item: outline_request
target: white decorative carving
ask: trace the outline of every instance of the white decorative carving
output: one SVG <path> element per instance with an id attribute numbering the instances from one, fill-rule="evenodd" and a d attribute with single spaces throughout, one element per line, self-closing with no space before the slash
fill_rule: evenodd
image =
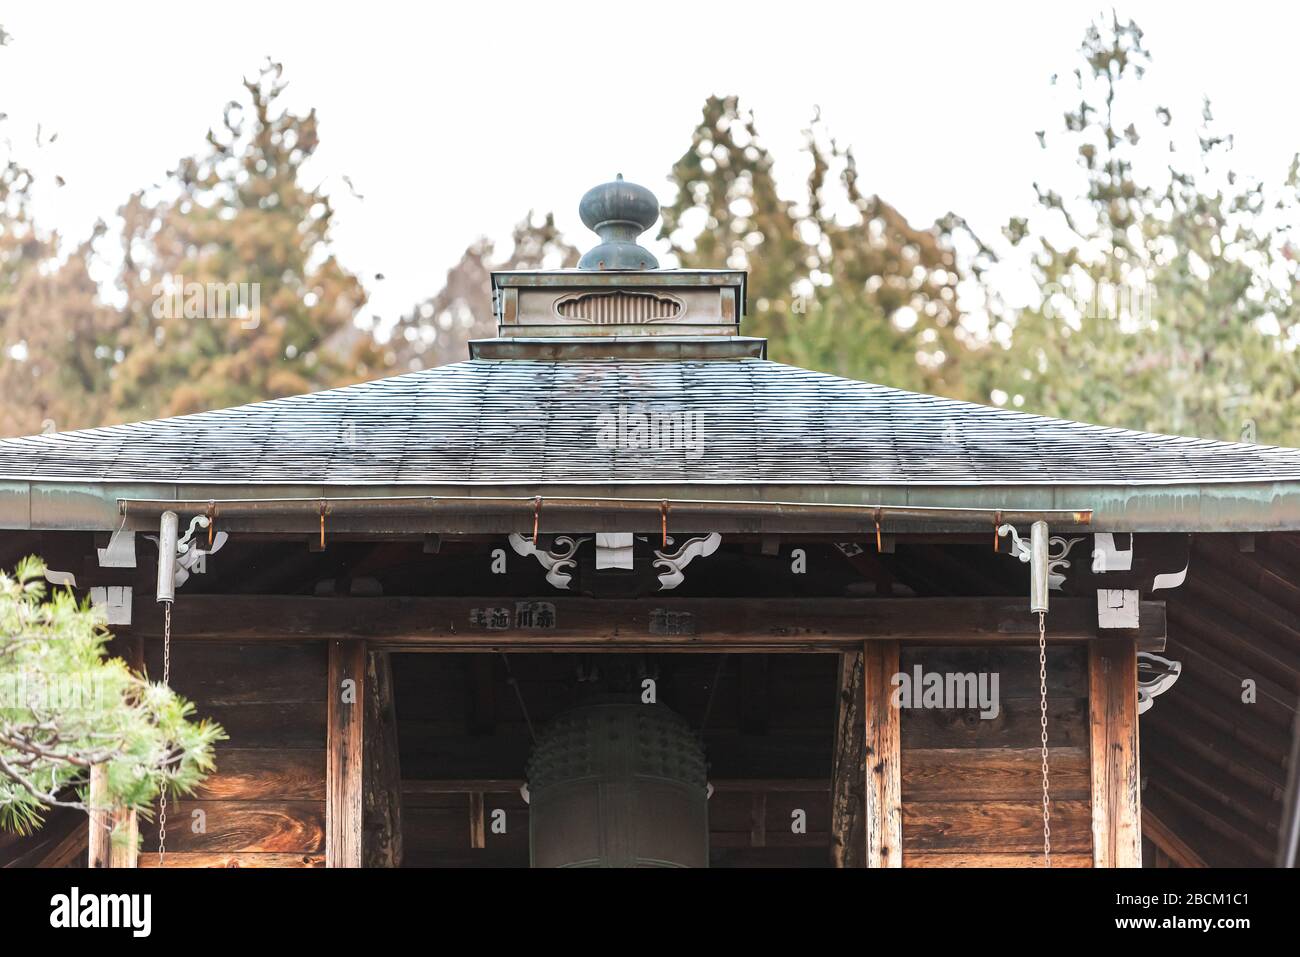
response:
<path id="1" fill-rule="evenodd" d="M 596 569 L 619 568 L 631 570 L 634 566 L 634 537 L 632 533 L 597 533 L 595 537 L 596 549 Z"/>
<path id="2" fill-rule="evenodd" d="M 90 589 L 91 606 L 104 611 L 106 623 L 110 625 L 130 625 L 132 618 L 132 588 L 128 586 L 97 586 Z"/>
<path id="3" fill-rule="evenodd" d="M 174 576 L 175 586 L 180 587 L 194 574 L 206 574 L 206 557 L 220 550 L 228 540 L 228 533 L 221 531 L 215 532 L 212 548 L 206 550 L 199 548 L 192 538 L 197 528 L 208 526 L 209 520 L 204 516 L 199 516 L 192 520 L 186 534 L 177 544 L 178 554 Z M 157 535 L 144 535 L 146 539 L 157 545 L 159 540 Z"/>
<path id="4" fill-rule="evenodd" d="M 591 536 L 578 537 L 556 536 L 554 540 L 556 551 L 547 551 L 537 548 L 534 542 L 516 533 L 512 533 L 507 537 L 513 549 L 521 556 L 536 558 L 546 571 L 546 580 L 558 589 L 567 590 L 572 580 L 571 570 L 576 567 L 575 554 L 582 543 L 591 540 Z"/>
<path id="5" fill-rule="evenodd" d="M 1112 572 L 1128 571 L 1132 569 L 1135 541 L 1131 534 L 1129 549 L 1121 550 L 1116 547 L 1114 533 L 1095 533 L 1094 540 L 1092 571 L 1097 574 Z"/>
<path id="6" fill-rule="evenodd" d="M 677 587 L 684 579 L 683 569 L 697 557 L 713 555 L 720 543 L 722 536 L 718 533 L 711 533 L 705 536 L 688 539 L 677 551 L 670 553 L 656 550 L 654 567 L 665 569 L 658 575 L 660 582 L 660 590 L 670 590 Z"/>
<path id="7" fill-rule="evenodd" d="M 1085 540 L 1086 536 L 1082 536 L 1068 539 L 1062 537 L 1054 536 L 1049 538 L 1048 582 L 1050 590 L 1060 590 L 1065 580 L 1065 572 L 1058 572 L 1058 569 L 1068 569 L 1071 564 L 1067 557 L 1074 546 L 1080 542 Z M 1054 555 L 1052 551 L 1053 547 L 1060 549 Z"/>
<path id="8" fill-rule="evenodd" d="M 1155 698 L 1171 688 L 1176 682 L 1181 674 L 1181 663 L 1150 652 L 1139 652 L 1137 656 L 1138 664 L 1138 714 L 1143 714 L 1152 707 Z"/>
<path id="9" fill-rule="evenodd" d="M 1048 582 L 1050 590 L 1061 590 L 1065 580 L 1065 574 L 1057 569 L 1069 569 L 1070 563 L 1067 557 L 1074 546 L 1085 538 L 1079 537 L 1069 539 L 1059 536 L 1051 536 L 1048 541 Z M 1011 555 L 1017 558 L 1023 563 L 1030 563 L 1032 555 L 1029 542 L 1021 538 L 1014 526 L 1003 524 L 997 528 L 999 536 L 1009 534 L 1011 538 Z M 1058 550 L 1053 554 L 1053 548 Z"/>
<path id="10" fill-rule="evenodd" d="M 100 567 L 109 568 L 136 568 L 135 532 L 121 527 L 112 534 L 109 543 L 106 547 L 97 549 L 98 559 Z"/>
<path id="11" fill-rule="evenodd" d="M 75 573 L 68 571 L 60 571 L 47 568 L 44 574 L 45 579 L 51 584 L 58 586 L 66 586 L 75 588 L 77 584 Z"/>
<path id="12" fill-rule="evenodd" d="M 1182 571 L 1171 573 L 1161 573 L 1156 575 L 1153 582 L 1152 591 L 1164 589 L 1170 589 L 1180 587 L 1185 581 L 1190 566 L 1186 566 Z"/>
<path id="13" fill-rule="evenodd" d="M 1098 624 L 1100 629 L 1130 629 L 1139 627 L 1139 592 L 1135 590 L 1111 589 L 1098 589 L 1097 594 Z"/>

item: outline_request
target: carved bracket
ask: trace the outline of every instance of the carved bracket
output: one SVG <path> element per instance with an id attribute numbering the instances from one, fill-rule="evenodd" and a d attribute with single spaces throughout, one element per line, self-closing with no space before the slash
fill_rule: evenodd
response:
<path id="1" fill-rule="evenodd" d="M 1068 557 L 1075 545 L 1085 540 L 1086 536 L 1076 537 L 1067 539 L 1061 536 L 1051 536 L 1048 540 L 1048 579 L 1049 589 L 1058 591 L 1062 589 L 1066 576 L 1064 570 L 1069 568 L 1071 563 Z M 1011 538 L 1011 555 L 1024 563 L 1031 562 L 1031 552 L 1029 542 L 1021 538 L 1013 526 L 1004 524 L 998 527 L 999 536 L 1009 534 Z"/>
<path id="2" fill-rule="evenodd" d="M 591 536 L 574 537 L 568 536 L 557 536 L 554 541 L 557 550 L 547 551 L 538 548 L 534 542 L 516 533 L 512 533 L 507 537 L 513 549 L 521 556 L 536 558 L 545 570 L 547 581 L 558 589 L 568 590 L 572 579 L 572 571 L 576 566 L 576 552 L 583 543 L 592 540 Z"/>
<path id="3" fill-rule="evenodd" d="M 1143 714 L 1152 707 L 1156 697 L 1170 689 L 1176 682 L 1181 674 L 1181 663 L 1150 652 L 1139 652 L 1137 656 L 1138 662 L 1138 715 Z"/>
<path id="4" fill-rule="evenodd" d="M 676 552 L 655 551 L 654 567 L 664 569 L 658 575 L 661 591 L 674 589 L 684 581 L 683 570 L 697 557 L 712 555 L 720 545 L 721 537 L 720 533 L 711 533 L 705 536 L 690 538 Z"/>

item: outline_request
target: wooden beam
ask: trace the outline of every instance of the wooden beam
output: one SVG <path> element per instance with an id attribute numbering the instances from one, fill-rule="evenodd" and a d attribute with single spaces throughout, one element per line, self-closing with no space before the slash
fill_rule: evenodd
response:
<path id="1" fill-rule="evenodd" d="M 396 709 L 389 654 L 385 652 L 368 652 L 367 657 L 365 720 L 363 737 L 364 761 L 364 822 L 363 860 L 366 867 L 397 868 L 401 866 L 403 845 L 401 820 L 402 802 Z"/>
<path id="2" fill-rule="evenodd" d="M 1141 815 L 1143 836 L 1154 844 L 1160 853 L 1164 854 L 1175 866 L 1183 868 L 1204 868 L 1209 865 L 1149 808 L 1144 806 Z"/>
<path id="3" fill-rule="evenodd" d="M 364 779 L 364 731 L 367 690 L 366 670 L 367 650 L 364 641 L 331 640 L 329 647 L 326 752 L 326 862 L 328 867 L 361 867 L 363 863 Z"/>
<path id="4" fill-rule="evenodd" d="M 405 779 L 400 783 L 403 793 L 412 796 L 485 793 L 502 794 L 517 794 L 525 783 L 523 779 Z M 830 791 L 830 781 L 820 778 L 785 778 L 779 779 L 758 778 L 754 779 L 721 779 L 709 781 L 716 793 L 748 793 L 761 791 L 770 794 L 793 793 L 824 793 Z"/>
<path id="5" fill-rule="evenodd" d="M 1141 810 L 1137 699 L 1137 649 L 1133 639 L 1108 639 L 1091 643 L 1089 654 L 1089 709 L 1092 820 L 1094 867 L 1141 867 Z"/>
<path id="6" fill-rule="evenodd" d="M 866 866 L 864 837 L 866 765 L 863 665 L 863 654 L 860 650 L 841 654 L 837 698 L 837 721 L 832 766 L 831 865 L 838 868 Z"/>
<path id="7" fill-rule="evenodd" d="M 832 652 L 856 649 L 865 640 L 987 644 L 1023 643 L 1037 638 L 1036 625 L 1022 598 L 685 598 L 593 599 L 546 595 L 523 600 L 505 597 L 335 597 L 219 595 L 189 595 L 176 604 L 177 626 L 188 640 L 369 640 L 376 650 L 497 651 L 675 650 L 709 652 Z M 1095 601 L 1089 598 L 1056 598 L 1053 602 L 1047 640 L 1056 643 L 1108 637 L 1099 633 Z M 1163 648 L 1165 633 L 1164 602 L 1142 602 L 1141 626 L 1133 636 L 1144 650 Z M 133 634 L 160 638 L 163 617 L 156 602 L 136 601 Z"/>
<path id="8" fill-rule="evenodd" d="M 88 841 L 88 816 L 79 810 L 57 807 L 49 815 L 40 829 L 34 833 L 20 837 L 12 833 L 1 835 L 7 842 L 0 854 L 0 868 L 56 868 L 75 867 L 87 861 Z"/>
<path id="9" fill-rule="evenodd" d="M 865 810 L 867 867 L 903 867 L 903 820 L 901 794 L 901 763 L 900 711 L 893 703 L 893 676 L 899 672 L 899 643 L 895 641 L 866 642 L 863 648 L 863 677 L 865 692 L 866 793 Z"/>

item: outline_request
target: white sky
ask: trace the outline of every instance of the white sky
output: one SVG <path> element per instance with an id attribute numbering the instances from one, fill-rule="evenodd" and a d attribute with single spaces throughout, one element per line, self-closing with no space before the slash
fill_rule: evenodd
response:
<path id="1" fill-rule="evenodd" d="M 1047 173 L 1033 131 L 1060 125 L 1047 78 L 1073 69 L 1084 28 L 1097 7 L 1086 3 L 862 3 L 647 0 L 641 3 L 471 3 L 357 2 L 77 3 L 0 3 L 0 23 L 14 38 L 0 53 L 0 133 L 47 184 L 37 195 L 37 218 L 73 240 L 84 236 L 98 217 L 108 218 L 132 191 L 158 181 L 180 156 L 202 151 L 204 134 L 267 54 L 285 62 L 290 107 L 319 109 L 322 143 L 312 172 L 337 201 L 336 250 L 373 292 L 369 311 L 390 320 L 436 290 L 464 247 L 481 233 L 503 240 L 527 209 L 554 210 L 570 239 L 584 249 L 592 242 L 575 213 L 583 190 L 620 172 L 671 199 L 665 175 L 686 146 L 706 95 L 735 92 L 754 112 L 788 195 L 797 196 L 805 171 L 800 136 L 817 104 L 839 142 L 855 145 L 864 182 L 920 225 L 953 208 L 987 234 L 1032 205 L 1031 182 Z M 1120 16 L 1135 16 L 1155 57 L 1147 88 L 1185 120 L 1199 115 L 1201 94 L 1210 94 L 1222 129 L 1236 134 L 1235 167 L 1277 183 L 1300 143 L 1294 44 L 1300 33 L 1300 4 L 1236 2 L 1120 2 Z M 36 124 L 58 142 L 36 149 Z M 341 181 L 345 174 L 365 198 L 358 202 Z"/>

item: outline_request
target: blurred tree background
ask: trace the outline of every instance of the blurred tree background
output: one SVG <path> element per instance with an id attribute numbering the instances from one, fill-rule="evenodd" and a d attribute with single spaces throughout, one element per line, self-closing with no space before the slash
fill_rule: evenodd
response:
<path id="1" fill-rule="evenodd" d="M 976 236 L 955 211 L 932 224 L 914 224 L 862 180 L 852 148 L 837 142 L 818 112 L 803 132 L 807 178 L 794 197 L 781 192 L 755 118 L 734 95 L 709 97 L 670 179 L 660 235 L 681 265 L 750 269 L 748 334 L 768 337 L 771 359 L 899 387 L 1114 426 L 1300 446 L 1300 314 L 1295 233 L 1300 163 L 1280 185 L 1247 182 L 1230 170 L 1231 138 L 1216 132 L 1208 104 L 1192 129 L 1165 109 L 1143 109 L 1140 84 L 1151 59 L 1139 27 L 1111 16 L 1088 27 L 1077 64 L 1052 80 L 1064 100 L 1059 120 L 1037 134 L 1044 151 L 1067 151 L 1079 175 L 1067 184 L 1032 183 L 1033 203 L 995 236 Z M 302 167 L 319 146 L 316 114 L 296 115 L 282 108 L 283 70 L 269 60 L 224 112 L 222 125 L 158 185 L 130 196 L 118 211 L 123 257 L 109 296 L 94 280 L 95 244 L 107 227 L 73 250 L 40 228 L 30 204 L 32 178 L 17 156 L 0 155 L 0 389 L 0 433 L 9 435 L 112 423 L 257 401 L 462 360 L 468 339 L 494 334 L 488 274 L 494 269 L 573 266 L 578 254 L 548 213 L 529 212 L 503 250 L 486 238 L 475 239 L 432 294 L 386 328 L 359 319 L 367 294 L 362 280 L 332 255 L 330 196 L 303 182 Z M 260 283 L 257 321 L 212 321 L 158 309 L 175 283 Z M 996 275 L 1009 269 L 1033 280 L 1032 303 L 1010 307 L 1001 297 Z M 1168 138 L 1170 163 L 1154 170 L 1136 159 L 1145 138 Z"/>

